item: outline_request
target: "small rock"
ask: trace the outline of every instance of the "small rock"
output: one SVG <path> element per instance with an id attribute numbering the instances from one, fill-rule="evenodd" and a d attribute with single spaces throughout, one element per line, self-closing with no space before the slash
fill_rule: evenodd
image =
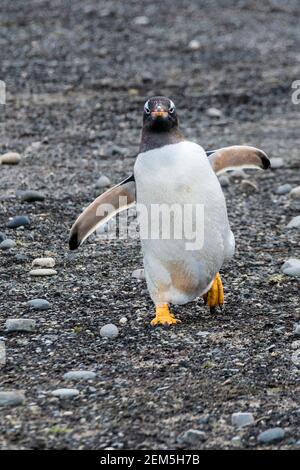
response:
<path id="1" fill-rule="evenodd" d="M 6 239 L 6 235 L 2 232 L 0 232 L 0 242 L 1 244 L 3 240 L 4 241 Z"/>
<path id="2" fill-rule="evenodd" d="M 36 327 L 36 323 L 35 320 L 26 318 L 21 318 L 23 319 L 8 319 L 5 323 L 5 327 L 7 332 L 12 332 L 16 331 L 25 332 L 30 332 L 34 331 Z"/>
<path id="3" fill-rule="evenodd" d="M 44 257 L 46 258 L 37 258 L 32 261 L 32 266 L 38 266 L 42 268 L 52 268 L 55 266 L 55 262 L 54 258 L 48 257 Z"/>
<path id="4" fill-rule="evenodd" d="M 107 187 L 111 185 L 111 181 L 110 180 L 107 176 L 103 175 L 101 175 L 97 181 L 95 185 L 95 186 L 97 189 L 101 189 Z"/>
<path id="5" fill-rule="evenodd" d="M 300 349 L 300 340 L 295 340 L 297 341 L 293 341 L 291 345 L 291 348 L 294 350 Z"/>
<path id="6" fill-rule="evenodd" d="M 300 216 L 297 216 L 295 217 L 288 223 L 287 227 L 288 229 L 295 228 L 299 228 L 300 226 Z"/>
<path id="7" fill-rule="evenodd" d="M 149 18 L 146 16 L 138 16 L 133 19 L 134 24 L 138 25 L 142 25 L 142 26 L 150 24 L 149 23 Z"/>
<path id="8" fill-rule="evenodd" d="M 41 299 L 33 299 L 27 302 L 27 304 L 35 310 L 45 310 L 49 309 L 51 305 L 50 304 L 47 300 Z"/>
<path id="9" fill-rule="evenodd" d="M 228 187 L 230 184 L 230 180 L 228 176 L 223 175 L 219 177 L 219 181 L 221 186 L 224 187 Z"/>
<path id="10" fill-rule="evenodd" d="M 11 152 L 7 152 L 9 153 L 6 153 L 1 156 L 0 157 L 0 164 L 7 164 L 14 165 L 18 164 L 21 160 L 21 157 L 19 153 Z"/>
<path id="11" fill-rule="evenodd" d="M 271 164 L 271 168 L 274 169 L 278 169 L 283 167 L 284 165 L 284 161 L 283 159 L 279 157 L 274 157 L 276 158 L 271 158 L 270 160 Z"/>
<path id="12" fill-rule="evenodd" d="M 197 40 L 194 39 L 189 42 L 188 47 L 189 49 L 195 51 L 195 50 L 199 50 L 201 47 L 201 43 Z"/>
<path id="13" fill-rule="evenodd" d="M 300 336 L 300 324 L 296 324 L 298 325 L 295 325 L 294 334 L 298 336 Z"/>
<path id="14" fill-rule="evenodd" d="M 19 391 L 0 391 L 0 407 L 3 406 L 17 406 L 23 404 L 25 400 L 25 396 L 23 392 Z"/>
<path id="15" fill-rule="evenodd" d="M 7 227 L 10 228 L 17 228 L 22 226 L 26 226 L 30 225 L 30 222 L 28 217 L 24 216 L 17 216 L 8 222 Z"/>
<path id="16" fill-rule="evenodd" d="M 222 116 L 222 111 L 216 108 L 212 107 L 210 108 L 208 108 L 206 112 L 207 116 L 211 117 L 212 118 L 221 118 Z"/>
<path id="17" fill-rule="evenodd" d="M 242 189 L 247 191 L 248 192 L 257 192 L 259 189 L 257 185 L 253 182 L 248 180 L 242 180 L 241 185 L 241 187 Z"/>
<path id="18" fill-rule="evenodd" d="M 121 317 L 119 321 L 119 324 L 122 326 L 124 326 L 127 322 L 128 321 L 126 317 Z"/>
<path id="19" fill-rule="evenodd" d="M 241 427 L 249 425 L 254 423 L 254 418 L 252 414 L 253 413 L 245 412 L 235 412 L 237 413 L 233 413 L 231 417 L 231 421 L 232 425 L 240 428 Z"/>
<path id="20" fill-rule="evenodd" d="M 116 325 L 112 324 L 106 324 L 108 325 L 104 325 L 100 330 L 100 334 L 102 337 L 111 338 L 115 338 L 118 336 L 119 332 L 119 331 Z"/>
<path id="21" fill-rule="evenodd" d="M 5 365 L 6 361 L 6 349 L 5 342 L 1 340 L 0 341 L 0 366 L 1 366 Z"/>
<path id="22" fill-rule="evenodd" d="M 77 389 L 67 388 L 60 388 L 62 389 L 57 389 L 51 392 L 52 395 L 56 397 L 58 397 L 62 399 L 65 398 L 72 398 L 79 395 L 79 391 Z"/>
<path id="23" fill-rule="evenodd" d="M 262 443 L 269 443 L 275 441 L 277 441 L 283 439 L 285 435 L 285 431 L 282 428 L 278 427 L 274 427 L 276 428 L 271 428 L 265 431 L 261 432 L 258 436 L 258 441 Z"/>
<path id="24" fill-rule="evenodd" d="M 234 436 L 231 440 L 232 445 L 237 448 L 242 447 L 243 443 L 242 445 L 242 441 L 240 437 L 241 436 Z"/>
<path id="25" fill-rule="evenodd" d="M 290 197 L 293 199 L 300 199 L 300 186 L 298 186 L 293 189 L 292 189 L 290 193 Z"/>
<path id="26" fill-rule="evenodd" d="M 285 184 L 280 186 L 276 189 L 275 193 L 279 195 L 283 195 L 289 193 L 290 193 L 291 189 L 292 191 L 292 186 L 289 184 Z"/>
<path id="27" fill-rule="evenodd" d="M 17 196 L 23 201 L 29 202 L 42 201 L 45 199 L 45 196 L 39 192 L 37 191 L 29 190 L 25 190 L 27 191 L 19 191 L 17 192 Z"/>
<path id="28" fill-rule="evenodd" d="M 27 255 L 21 253 L 17 253 L 14 257 L 15 260 L 20 263 L 24 263 L 28 261 L 28 259 Z"/>
<path id="29" fill-rule="evenodd" d="M 0 249 L 3 250 L 7 250 L 15 247 L 16 245 L 15 241 L 11 239 L 7 239 L 3 240 L 0 244 Z"/>
<path id="30" fill-rule="evenodd" d="M 132 272 L 132 277 L 138 279 L 145 279 L 144 269 L 137 269 Z"/>
<path id="31" fill-rule="evenodd" d="M 179 440 L 183 443 L 193 446 L 197 446 L 198 445 L 202 442 L 206 440 L 206 436 L 205 432 L 198 430 L 193 429 L 189 429 L 181 436 Z"/>
<path id="32" fill-rule="evenodd" d="M 57 273 L 57 271 L 53 269 L 50 269 L 42 268 L 40 269 L 34 269 L 29 272 L 29 275 L 32 276 L 49 276 L 56 275 Z"/>
<path id="33" fill-rule="evenodd" d="M 68 380 L 74 381 L 85 380 L 90 380 L 95 378 L 96 376 L 95 372 L 89 371 L 79 370 L 76 370 L 65 373 L 63 376 L 63 379 Z"/>
<path id="34" fill-rule="evenodd" d="M 285 262 L 282 266 L 281 269 L 283 273 L 289 276 L 299 277 L 300 275 L 300 259 L 291 258 Z"/>

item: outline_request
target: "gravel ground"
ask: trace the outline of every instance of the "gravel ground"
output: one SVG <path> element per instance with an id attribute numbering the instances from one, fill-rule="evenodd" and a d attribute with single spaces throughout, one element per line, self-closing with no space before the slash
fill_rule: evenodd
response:
<path id="1" fill-rule="evenodd" d="M 276 195 L 277 187 L 288 182 L 294 187 L 300 184 L 299 138 L 299 108 L 291 103 L 291 82 L 300 78 L 299 6 L 297 1 L 186 1 L 113 1 L 2 0 L 0 22 L 0 49 L 1 77 L 7 85 L 7 105 L 1 109 L 0 125 L 1 129 L 0 152 L 17 151 L 23 156 L 19 166 L 0 165 L 0 230 L 17 242 L 15 248 L 0 252 L 1 297 L 0 336 L 5 340 L 7 360 L 0 372 L 0 391 L 22 390 L 26 398 L 21 406 L 0 407 L 0 449 L 96 449 L 269 448 L 292 449 L 300 446 L 299 368 L 292 361 L 292 343 L 299 338 L 293 330 L 300 317 L 298 278 L 279 276 L 282 263 L 290 257 L 300 257 L 299 229 L 286 230 L 287 223 L 300 213 L 300 203 L 286 195 Z M 222 272 L 226 296 L 226 313 L 211 315 L 200 300 L 173 310 L 183 323 L 171 329 L 149 327 L 154 310 L 143 280 L 131 278 L 132 271 L 143 266 L 138 240 L 90 240 L 77 253 L 68 252 L 68 230 L 78 214 L 100 192 L 94 188 L 101 172 L 114 184 L 131 173 L 138 147 L 142 106 L 147 97 L 160 93 L 175 100 L 185 135 L 208 149 L 244 142 L 264 149 L 272 157 L 282 157 L 284 167 L 263 173 L 247 173 L 257 189 L 232 176 L 224 190 L 237 246 L 235 258 Z M 55 257 L 57 276 L 32 278 L 28 275 L 34 258 L 43 256 Z M 36 330 L 26 333 L 4 331 L 6 319 L 29 318 L 36 320 Z M 231 414 L 242 411 L 253 413 L 254 423 L 239 430 L 231 424 Z M 285 432 L 277 442 L 264 443 L 257 437 L 264 430 L 280 426 Z M 22 202 L 15 194 L 24 189 L 36 190 L 45 195 L 43 202 Z M 89 380 L 67 381 L 63 374 L 77 369 L 94 371 L 97 375 Z M 110 340 L 100 337 L 99 329 L 109 322 L 119 326 L 119 337 Z M 28 215 L 31 225 L 17 229 L 5 227 L 10 217 Z M 50 310 L 32 310 L 26 302 L 36 298 L 49 300 Z M 54 389 L 75 388 L 80 393 L 70 399 L 53 396 Z M 198 438 L 182 437 L 189 428 L 205 432 Z M 212 106 L 223 113 L 213 118 L 208 111 Z M 121 326 L 118 321 L 125 316 L 128 322 Z"/>

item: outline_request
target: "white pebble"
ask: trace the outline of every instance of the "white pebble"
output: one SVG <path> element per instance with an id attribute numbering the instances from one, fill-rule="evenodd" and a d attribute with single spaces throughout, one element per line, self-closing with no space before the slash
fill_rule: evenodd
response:
<path id="1" fill-rule="evenodd" d="M 45 257 L 41 258 L 37 258 L 32 261 L 32 266 L 38 266 L 42 268 L 53 268 L 55 265 L 55 259 L 50 257 Z"/>
<path id="2" fill-rule="evenodd" d="M 1 340 L 0 341 L 0 367 L 4 365 L 5 365 L 6 361 L 6 349 L 5 342 Z"/>
<path id="3" fill-rule="evenodd" d="M 289 258 L 282 266 L 281 269 L 283 273 L 289 276 L 299 277 L 300 275 L 300 259 L 293 258 Z"/>
<path id="4" fill-rule="evenodd" d="M 300 186 L 298 186 L 293 189 L 292 189 L 290 193 L 290 197 L 293 199 L 300 199 Z"/>
<path id="5" fill-rule="evenodd" d="M 79 391 L 77 389 L 67 388 L 60 388 L 62 389 L 57 389 L 51 392 L 53 396 L 61 398 L 72 398 L 79 395 Z"/>
<path id="6" fill-rule="evenodd" d="M 300 324 L 299 324 L 295 325 L 295 327 L 294 334 L 298 336 L 300 336 Z"/>
<path id="7" fill-rule="evenodd" d="M 0 164 L 9 164 L 14 165 L 18 164 L 21 160 L 21 155 L 15 152 L 9 152 L 7 153 L 6 153 L 1 156 L 0 157 Z"/>
<path id="8" fill-rule="evenodd" d="M 112 324 L 106 324 L 108 325 L 104 325 L 100 330 L 100 334 L 102 337 L 111 338 L 115 338 L 118 336 L 119 332 L 119 331 L 116 325 Z"/>
<path id="9" fill-rule="evenodd" d="M 119 321 L 119 324 L 122 326 L 124 326 L 127 322 L 128 321 L 126 317 L 121 317 Z"/>
<path id="10" fill-rule="evenodd" d="M 57 273 L 57 271 L 53 269 L 50 269 L 42 268 L 40 269 L 34 269 L 29 272 L 29 275 L 32 276 L 49 276 L 56 275 Z"/>
<path id="11" fill-rule="evenodd" d="M 132 277 L 138 279 L 145 279 L 144 269 L 137 269 L 132 272 Z"/>
<path id="12" fill-rule="evenodd" d="M 295 228 L 299 228 L 300 226 L 300 216 L 297 216 L 295 217 L 288 223 L 287 227 L 288 229 Z"/>
<path id="13" fill-rule="evenodd" d="M 276 169 L 280 168 L 284 166 L 284 160 L 280 157 L 274 157 L 276 158 L 272 158 L 270 159 L 271 167 L 272 169 Z"/>
<path id="14" fill-rule="evenodd" d="M 63 377 L 66 380 L 78 381 L 81 380 L 90 380 L 95 378 L 96 376 L 95 372 L 90 371 L 78 370 L 73 370 L 75 371 L 71 371 L 64 374 Z"/>
<path id="15" fill-rule="evenodd" d="M 212 118 L 221 118 L 222 116 L 222 111 L 216 108 L 212 107 L 210 108 L 208 108 L 206 112 L 207 115 Z"/>
<path id="16" fill-rule="evenodd" d="M 199 50 L 201 46 L 200 42 L 199 41 L 194 39 L 189 42 L 188 47 L 191 50 Z"/>
<path id="17" fill-rule="evenodd" d="M 30 332 L 35 330 L 36 324 L 35 320 L 31 319 L 21 318 L 23 319 L 8 319 L 5 323 L 5 325 L 6 331 L 10 332 L 17 331 Z"/>
<path id="18" fill-rule="evenodd" d="M 101 175 L 97 181 L 95 185 L 95 186 L 97 189 L 101 189 L 107 187 L 111 185 L 111 181 L 110 180 L 107 176 L 103 175 Z"/>
<path id="19" fill-rule="evenodd" d="M 146 16 L 138 16 L 133 19 L 133 21 L 136 25 L 140 25 L 144 26 L 149 24 L 149 18 Z"/>

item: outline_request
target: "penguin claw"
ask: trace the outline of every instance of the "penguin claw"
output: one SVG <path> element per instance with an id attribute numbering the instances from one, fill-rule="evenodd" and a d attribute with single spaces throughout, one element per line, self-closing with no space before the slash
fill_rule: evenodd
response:
<path id="1" fill-rule="evenodd" d="M 154 326 L 162 325 L 163 326 L 169 326 L 175 324 L 181 323 L 181 321 L 175 318 L 173 314 L 171 313 L 167 304 L 164 304 L 164 305 L 156 307 L 156 314 L 155 318 L 151 321 L 151 325 Z"/>
<path id="2" fill-rule="evenodd" d="M 224 298 L 224 292 L 222 283 L 221 278 L 219 273 L 218 272 L 209 291 L 203 296 L 204 302 L 208 304 L 211 313 L 215 313 L 216 312 L 216 308 L 219 307 L 221 311 L 223 310 Z"/>

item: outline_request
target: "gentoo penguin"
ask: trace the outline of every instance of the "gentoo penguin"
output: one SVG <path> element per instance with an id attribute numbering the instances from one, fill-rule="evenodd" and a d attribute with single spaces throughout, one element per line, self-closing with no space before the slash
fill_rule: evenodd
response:
<path id="1" fill-rule="evenodd" d="M 228 220 L 225 199 L 217 175 L 225 171 L 240 168 L 255 168 L 266 169 L 271 165 L 264 151 L 248 146 L 234 146 L 207 152 L 199 145 L 185 139 L 179 128 L 175 105 L 169 98 L 159 96 L 150 98 L 144 105 L 143 126 L 139 152 L 135 162 L 133 175 L 98 197 L 78 218 L 71 229 L 69 244 L 71 250 L 77 249 L 91 233 L 117 213 L 136 203 L 139 215 L 140 233 L 148 235 L 141 237 L 145 277 L 150 295 L 155 305 L 156 313 L 151 325 L 170 325 L 179 322 L 169 310 L 169 304 L 184 304 L 202 295 L 211 310 L 224 304 L 223 286 L 219 272 L 224 262 L 234 255 L 235 242 Z M 175 217 L 174 213 L 169 214 L 169 221 L 175 225 L 165 238 L 160 224 L 157 231 L 158 219 L 153 217 L 152 210 L 162 207 L 182 209 L 180 218 L 174 223 Z M 201 233 L 198 243 L 191 244 L 190 234 Z M 183 216 L 184 208 L 189 208 L 187 217 Z M 188 224 L 191 230 L 186 232 L 183 224 Z M 174 233 L 174 227 L 180 231 L 179 235 Z M 141 213 L 148 215 L 141 217 Z"/>

